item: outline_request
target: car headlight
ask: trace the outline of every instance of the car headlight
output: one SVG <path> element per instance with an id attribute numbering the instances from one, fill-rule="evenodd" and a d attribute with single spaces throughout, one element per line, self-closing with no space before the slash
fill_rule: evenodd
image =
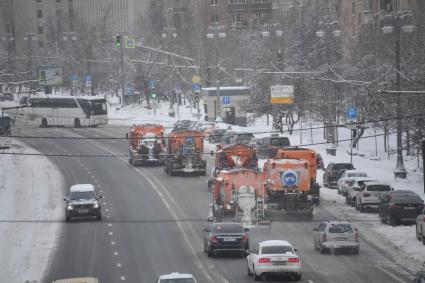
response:
<path id="1" fill-rule="evenodd" d="M 99 208 L 99 202 L 96 201 L 93 205 L 93 208 Z"/>
<path id="2" fill-rule="evenodd" d="M 72 204 L 68 204 L 66 208 L 68 210 L 73 210 L 74 208 Z"/>

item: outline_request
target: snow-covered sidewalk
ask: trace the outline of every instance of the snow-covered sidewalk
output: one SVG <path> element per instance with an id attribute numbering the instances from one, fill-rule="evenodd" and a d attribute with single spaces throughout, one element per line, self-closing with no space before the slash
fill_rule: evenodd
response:
<path id="1" fill-rule="evenodd" d="M 62 176 L 58 170 L 46 157 L 34 156 L 0 155 L 0 263 L 0 282 L 16 283 L 29 282 L 41 282 L 59 238 L 63 219 L 63 188 L 64 182 Z M 23 145 L 15 140 L 11 151 L 25 153 L 37 153 L 36 151 Z"/>

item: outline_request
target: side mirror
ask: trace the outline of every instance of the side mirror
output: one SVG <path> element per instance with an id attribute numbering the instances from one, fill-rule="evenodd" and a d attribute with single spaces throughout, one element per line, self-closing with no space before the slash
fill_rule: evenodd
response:
<path id="1" fill-rule="evenodd" d="M 64 201 L 68 201 L 68 198 L 66 197 L 63 198 Z"/>
<path id="2" fill-rule="evenodd" d="M 128 141 L 129 137 L 128 133 L 126 133 L 125 137 Z"/>
<path id="3" fill-rule="evenodd" d="M 313 231 L 318 231 L 320 230 L 316 227 L 317 228 L 313 228 Z"/>
<path id="4" fill-rule="evenodd" d="M 294 252 L 298 252 L 298 249 L 294 248 Z"/>
<path id="5" fill-rule="evenodd" d="M 394 188 L 392 186 L 391 191 L 394 191 Z"/>
<path id="6" fill-rule="evenodd" d="M 98 199 L 103 199 L 104 196 L 102 195 L 97 196 Z"/>

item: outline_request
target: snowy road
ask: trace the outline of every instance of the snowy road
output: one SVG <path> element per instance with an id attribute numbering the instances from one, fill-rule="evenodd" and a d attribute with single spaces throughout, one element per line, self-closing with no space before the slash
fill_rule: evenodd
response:
<path id="1" fill-rule="evenodd" d="M 202 239 L 208 205 L 212 196 L 206 191 L 206 179 L 202 177 L 168 177 L 161 168 L 133 168 L 128 165 L 125 157 L 86 158 L 51 157 L 65 176 L 66 185 L 85 182 L 95 183 L 105 196 L 103 209 L 105 219 L 101 222 L 82 221 L 65 225 L 63 236 L 46 281 L 62 277 L 91 275 L 99 277 L 102 282 L 152 282 L 159 274 L 176 271 L 193 273 L 202 282 L 251 282 L 252 278 L 246 276 L 246 261 L 240 258 L 208 258 L 203 254 Z M 251 231 L 251 243 L 264 239 L 277 238 L 289 240 L 298 249 L 304 264 L 303 282 L 411 282 L 413 272 L 403 267 L 403 261 L 391 247 L 383 248 L 377 243 L 362 242 L 360 255 L 322 255 L 313 250 L 312 229 L 318 222 L 274 222 L 271 228 L 256 228 Z M 125 140 L 33 140 L 26 141 L 41 152 L 60 154 L 76 154 L 123 155 L 127 154 L 127 145 Z M 109 127 L 94 129 L 23 129 L 21 134 L 42 136 L 93 137 L 124 137 L 127 127 Z M 339 215 L 334 215 L 327 209 L 317 209 L 316 220 L 335 219 Z"/>

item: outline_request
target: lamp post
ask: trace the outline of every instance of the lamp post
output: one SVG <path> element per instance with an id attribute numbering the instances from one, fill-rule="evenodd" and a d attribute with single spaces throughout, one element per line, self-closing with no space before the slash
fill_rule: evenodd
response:
<path id="1" fill-rule="evenodd" d="M 396 12 L 386 16 L 384 20 L 384 26 L 382 30 L 384 34 L 391 34 L 394 32 L 395 36 L 396 58 L 396 63 L 395 67 L 396 71 L 396 91 L 398 91 L 396 98 L 396 123 L 397 145 L 397 158 L 396 167 L 394 173 L 395 177 L 403 178 L 403 179 L 407 177 L 407 172 L 404 165 L 402 147 L 402 122 L 400 117 L 401 115 L 401 104 L 400 93 L 401 89 L 400 60 L 400 48 L 401 36 L 402 32 L 405 33 L 411 33 L 415 30 L 415 26 L 411 25 L 410 22 L 412 19 L 412 15 L 407 13 Z"/>
<path id="2" fill-rule="evenodd" d="M 68 55 L 67 42 L 70 41 L 72 42 L 72 45 L 74 45 L 74 43 L 77 39 L 77 37 L 75 34 L 75 32 L 64 32 L 62 38 L 63 41 L 65 46 L 64 45 L 65 59 L 65 64 L 67 64 L 69 60 L 68 59 Z M 74 81 L 71 81 L 71 94 L 73 97 L 74 93 Z M 74 72 L 73 65 L 71 62 L 71 73 L 73 76 Z M 74 46 L 72 46 L 72 51 L 74 50 Z"/>
<path id="3" fill-rule="evenodd" d="M 217 41 L 216 42 L 215 47 L 216 59 L 217 67 L 216 65 L 217 73 L 216 99 L 215 116 L 215 122 L 221 122 L 223 121 L 221 116 L 220 105 L 220 74 L 219 57 L 218 53 L 219 51 Z M 209 40 L 219 39 L 223 39 L 226 37 L 226 33 L 222 31 L 223 27 L 219 26 L 215 27 L 210 27 L 207 29 L 211 30 L 206 35 Z"/>
<path id="4" fill-rule="evenodd" d="M 180 113 L 179 108 L 181 101 L 181 95 L 179 92 L 179 98 L 177 98 L 177 95 L 174 88 L 174 69 L 173 69 L 171 77 L 170 86 L 170 104 L 169 115 L 170 117 L 174 117 L 174 100 L 176 97 L 177 103 L 177 116 L 178 122 L 180 119 Z M 175 39 L 179 36 L 178 35 L 175 28 L 173 27 L 171 28 L 164 28 L 162 33 L 161 35 L 162 39 L 166 40 L 168 38 Z M 167 56 L 169 57 L 170 64 L 172 63 L 172 59 L 171 56 Z"/>
<path id="5" fill-rule="evenodd" d="M 24 41 L 28 42 L 28 68 L 32 79 L 33 74 L 33 70 L 32 53 L 32 41 L 36 41 L 37 39 L 37 37 L 32 33 L 25 33 L 25 35 L 23 38 Z"/>
<path id="6" fill-rule="evenodd" d="M 6 35 L 1 37 L 1 43 L 3 44 L 4 48 L 6 48 L 8 60 L 8 70 L 12 72 L 13 72 L 14 68 L 13 64 L 14 64 L 15 61 L 13 57 L 12 59 L 12 53 L 14 58 L 15 52 L 15 39 L 12 34 L 8 34 Z"/>

